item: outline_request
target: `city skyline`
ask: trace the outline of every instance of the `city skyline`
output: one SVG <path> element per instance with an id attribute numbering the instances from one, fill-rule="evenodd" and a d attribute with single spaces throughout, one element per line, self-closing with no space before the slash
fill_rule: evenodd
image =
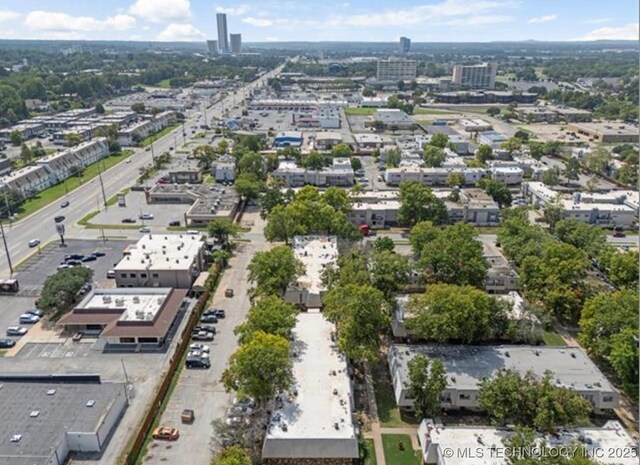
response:
<path id="1" fill-rule="evenodd" d="M 558 41 L 585 40 L 634 40 L 638 38 L 638 5 L 624 0 L 605 3 L 593 1 L 580 2 L 571 0 L 559 3 L 548 0 L 537 1 L 491 0 L 434 0 L 428 1 L 400 0 L 392 6 L 380 0 L 343 2 L 328 4 L 315 0 L 300 2 L 264 2 L 242 1 L 211 2 L 200 0 L 114 0 L 97 3 L 78 4 L 69 0 L 50 0 L 43 9 L 42 3 L 34 0 L 5 0 L 0 8 L 0 39 L 42 39 L 180 41 L 201 41 L 218 36 L 214 19 L 216 13 L 225 13 L 228 18 L 228 30 L 242 31 L 244 42 L 291 41 L 356 41 L 395 42 L 402 36 L 410 37 L 413 42 L 478 42 L 535 40 Z"/>

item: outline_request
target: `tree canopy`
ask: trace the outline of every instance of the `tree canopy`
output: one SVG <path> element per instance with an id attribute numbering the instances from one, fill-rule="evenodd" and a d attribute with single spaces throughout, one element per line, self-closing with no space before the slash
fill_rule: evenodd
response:
<path id="1" fill-rule="evenodd" d="M 50 276 L 45 280 L 42 292 L 36 303 L 37 307 L 42 310 L 51 321 L 55 321 L 61 316 L 72 308 L 76 301 L 78 293 L 83 286 L 90 281 L 93 275 L 93 270 L 86 267 L 74 267 L 61 270 Z"/>
<path id="2" fill-rule="evenodd" d="M 293 305 L 284 301 L 280 297 L 273 295 L 261 298 L 252 305 L 244 322 L 235 328 L 234 332 L 238 337 L 238 341 L 242 344 L 251 339 L 256 333 L 261 331 L 265 333 L 280 336 L 290 340 L 292 336 L 291 332 L 295 325 L 298 312 L 297 308 Z"/>
<path id="3" fill-rule="evenodd" d="M 291 248 L 285 245 L 281 245 L 273 248 L 267 251 L 256 252 L 248 266 L 249 276 L 249 281 L 256 284 L 252 291 L 253 295 L 261 295 L 265 296 L 272 295 L 282 296 L 287 288 L 294 283 L 304 272 L 304 265 L 295 256 Z"/>
<path id="4" fill-rule="evenodd" d="M 409 376 L 409 383 L 408 396 L 414 400 L 414 407 L 419 418 L 429 418 L 437 415 L 440 409 L 440 397 L 447 384 L 446 374 L 441 360 L 437 359 L 432 360 L 422 355 L 417 355 L 408 362 Z"/>
<path id="5" fill-rule="evenodd" d="M 435 224 L 442 224 L 446 222 L 447 218 L 447 210 L 443 201 L 437 198 L 429 188 L 415 181 L 405 182 L 400 185 L 400 200 L 401 204 L 398 214 L 398 221 L 401 225 L 411 227 L 421 221 L 431 221 Z"/>
<path id="6" fill-rule="evenodd" d="M 246 450 L 245 450 L 239 446 L 231 446 L 226 448 L 219 452 L 213 460 L 212 459 L 211 465 L 252 465 L 251 457 L 249 455 Z"/>

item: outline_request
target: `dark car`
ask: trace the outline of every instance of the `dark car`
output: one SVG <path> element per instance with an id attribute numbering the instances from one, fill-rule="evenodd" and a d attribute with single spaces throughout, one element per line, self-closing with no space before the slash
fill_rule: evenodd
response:
<path id="1" fill-rule="evenodd" d="M 65 216 L 59 215 L 57 216 L 55 216 L 54 219 L 55 223 L 60 223 L 64 221 L 65 220 Z"/>
<path id="2" fill-rule="evenodd" d="M 66 261 L 71 260 L 81 260 L 85 257 L 84 256 L 83 254 L 69 254 L 64 256 L 64 260 Z"/>
<path id="3" fill-rule="evenodd" d="M 181 224 L 179 220 L 175 220 L 177 221 L 173 221 L 169 222 L 169 226 L 179 227 Z"/>
<path id="4" fill-rule="evenodd" d="M 0 339 L 0 349 L 7 349 L 12 347 L 15 346 L 15 341 L 14 341 L 10 339 Z"/>
<path id="5" fill-rule="evenodd" d="M 205 323 L 217 323 L 218 321 L 217 317 L 216 317 L 212 314 L 206 314 L 201 317 L 200 322 Z"/>
<path id="6" fill-rule="evenodd" d="M 621 231 L 614 231 L 612 235 L 613 237 L 618 238 L 622 238 L 626 237 L 625 233 Z"/>
<path id="7" fill-rule="evenodd" d="M 215 309 L 213 315 L 220 319 L 224 319 L 226 317 L 226 313 L 225 310 L 221 309 Z"/>
<path id="8" fill-rule="evenodd" d="M 124 218 L 123 220 L 122 218 L 122 223 L 128 224 L 132 224 L 136 222 L 136 220 L 132 218 Z"/>
<path id="9" fill-rule="evenodd" d="M 30 309 L 25 312 L 25 313 L 35 315 L 41 318 L 44 316 L 44 312 L 42 310 L 36 309 Z"/>
<path id="10" fill-rule="evenodd" d="M 206 324 L 202 324 L 200 325 L 196 325 L 194 328 L 194 332 L 202 331 L 209 332 L 216 334 L 216 328 L 212 325 Z"/>
<path id="11" fill-rule="evenodd" d="M 70 259 L 65 261 L 65 264 L 72 266 L 77 266 L 82 264 L 82 260 Z"/>
<path id="12" fill-rule="evenodd" d="M 102 257 L 106 255 L 104 252 L 96 251 L 95 250 L 92 254 L 93 256 L 98 257 Z"/>
<path id="13" fill-rule="evenodd" d="M 97 260 L 97 257 L 95 255 L 88 255 L 81 259 L 83 260 L 80 261 L 85 262 L 93 261 Z"/>
<path id="14" fill-rule="evenodd" d="M 186 359 L 186 367 L 189 368 L 203 368 L 207 369 L 210 368 L 210 363 L 209 359 L 197 357 L 190 357 Z"/>
<path id="15" fill-rule="evenodd" d="M 69 201 L 64 201 L 63 203 L 62 201 L 61 208 L 65 208 L 69 206 L 70 202 L 69 204 Z"/>

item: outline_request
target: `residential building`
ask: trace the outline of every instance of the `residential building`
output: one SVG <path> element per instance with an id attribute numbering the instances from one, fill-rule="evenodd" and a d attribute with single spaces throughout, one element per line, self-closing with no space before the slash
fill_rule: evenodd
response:
<path id="1" fill-rule="evenodd" d="M 217 27 L 217 31 L 219 52 L 224 54 L 229 53 L 229 46 L 227 24 L 227 19 L 226 14 L 222 13 L 216 13 Z"/>
<path id="2" fill-rule="evenodd" d="M 102 382 L 99 375 L 84 375 L 80 374 L 66 375 L 53 374 L 47 375 L 28 374 L 24 375 L 6 373 L 0 376 L 0 409 L 6 417 L 0 424 L 0 434 L 3 440 L 0 444 L 0 465 L 62 465 L 67 463 L 68 455 L 78 453 L 92 453 L 99 454 L 104 451 L 129 403 L 125 384 Z"/>
<path id="3" fill-rule="evenodd" d="M 638 143 L 638 126 L 609 121 L 610 122 L 576 123 L 571 123 L 567 125 L 566 132 L 573 132 L 593 140 L 603 143 Z"/>
<path id="4" fill-rule="evenodd" d="M 209 55 L 217 55 L 219 52 L 218 40 L 208 40 L 206 41 L 207 45 L 207 48 Z"/>
<path id="5" fill-rule="evenodd" d="M 507 185 L 519 185 L 522 181 L 524 172 L 521 168 L 517 167 L 504 167 L 499 166 L 495 167 L 489 168 L 490 175 L 492 180 L 500 181 Z"/>
<path id="6" fill-rule="evenodd" d="M 489 104 L 493 103 L 506 104 L 512 103 L 527 104 L 532 104 L 537 101 L 538 95 L 534 93 L 524 92 L 502 91 L 470 91 L 459 91 L 439 92 L 434 95 L 435 101 L 439 103 L 460 104 L 464 103 L 479 104 Z M 439 86 L 438 89 L 442 90 L 444 86 Z"/>
<path id="7" fill-rule="evenodd" d="M 527 450 L 508 449 L 512 447 L 509 440 L 518 432 L 514 428 L 457 424 L 445 425 L 439 424 L 430 419 L 424 419 L 418 427 L 418 437 L 423 463 L 427 465 L 489 465 L 511 465 L 517 453 L 524 457 Z M 637 442 L 629 435 L 618 421 L 609 420 L 602 426 L 592 426 L 559 430 L 555 435 L 536 435 L 534 439 L 534 447 L 545 445 L 550 448 L 568 451 L 576 450 L 576 446 L 584 448 L 586 456 L 603 465 L 637 465 Z M 532 448 L 528 451 L 534 458 L 543 455 L 534 453 L 536 449 Z M 578 452 L 575 457 L 583 457 Z"/>
<path id="8" fill-rule="evenodd" d="M 117 287 L 155 287 L 189 289 L 197 276 L 204 269 L 204 237 L 199 234 L 144 234 L 137 243 L 129 246 L 123 251 L 123 257 L 114 268 Z"/>
<path id="9" fill-rule="evenodd" d="M 383 59 L 379 59 L 377 63 L 377 81 L 384 82 L 391 82 L 396 83 L 399 81 L 410 81 L 416 79 L 417 68 L 417 64 L 416 60 L 394 57 Z"/>
<path id="10" fill-rule="evenodd" d="M 24 197 L 29 197 L 55 184 L 55 180 L 47 169 L 40 165 L 31 165 L 11 172 L 6 176 L 0 178 L 0 187 L 19 190 Z"/>
<path id="11" fill-rule="evenodd" d="M 45 125 L 41 123 L 27 121 L 7 128 L 0 129 L 0 139 L 7 142 L 11 140 L 11 134 L 15 132 L 19 134 L 23 141 L 31 139 L 40 135 L 44 133 L 45 129 Z"/>
<path id="12" fill-rule="evenodd" d="M 278 168 L 271 174 L 275 179 L 281 181 L 285 187 L 300 187 L 305 185 L 324 186 L 338 186 L 345 187 L 352 186 L 354 182 L 354 172 L 349 162 L 348 166 L 338 159 L 334 159 L 332 167 L 327 167 L 320 170 L 314 170 L 300 167 L 293 161 L 284 160 L 280 161 Z"/>
<path id="13" fill-rule="evenodd" d="M 0 161 L 0 176 L 4 176 L 5 175 L 11 172 L 11 159 L 7 158 L 1 158 Z M 2 178 L 0 177 L 0 181 L 0 185 L 2 185 Z M 1 151 L 2 147 L 0 147 Z"/>
<path id="14" fill-rule="evenodd" d="M 305 265 L 305 273 L 285 292 L 284 300 L 303 308 L 322 308 L 322 297 L 327 290 L 322 280 L 322 274 L 326 268 L 333 266 L 337 263 L 338 255 L 337 238 L 333 236 L 294 236 L 293 249 L 294 255 Z"/>
<path id="15" fill-rule="evenodd" d="M 410 52 L 411 48 L 411 39 L 406 37 L 400 37 L 399 42 L 399 49 L 401 53 L 406 54 Z"/>
<path id="16" fill-rule="evenodd" d="M 211 173 L 217 182 L 228 181 L 233 181 L 235 178 L 236 161 L 235 157 L 229 155 L 225 155 L 225 156 L 218 158 L 212 163 L 211 168 Z"/>
<path id="17" fill-rule="evenodd" d="M 242 51 L 242 41 L 241 34 L 239 33 L 233 33 L 231 34 L 230 35 L 230 52 L 233 54 L 240 54 Z"/>
<path id="18" fill-rule="evenodd" d="M 454 65 L 453 70 L 452 82 L 456 85 L 465 88 L 470 88 L 493 89 L 495 86 L 497 67 L 496 63 L 484 63 L 477 65 Z"/>
<path id="19" fill-rule="evenodd" d="M 478 118 L 471 119 L 462 119 L 457 122 L 465 132 L 481 132 L 490 131 L 494 128 L 490 123 Z"/>
<path id="20" fill-rule="evenodd" d="M 279 148 L 286 147 L 299 147 L 302 145 L 303 139 L 302 133 L 298 131 L 286 131 L 280 132 L 275 136 L 274 142 L 274 146 Z"/>
<path id="21" fill-rule="evenodd" d="M 278 397 L 270 417 L 262 450 L 262 458 L 268 463 L 315 463 L 350 464 L 359 457 L 358 442 L 353 415 L 354 402 L 350 371 L 347 358 L 339 350 L 335 340 L 335 327 L 317 310 L 298 314 L 296 325 L 293 330 L 293 364 L 292 368 L 294 383 L 290 391 Z"/>
<path id="22" fill-rule="evenodd" d="M 90 336 L 97 336 L 104 345 L 118 346 L 126 345 L 133 346 L 142 345 L 163 346 L 171 330 L 179 324 L 178 314 L 183 307 L 184 299 L 187 293 L 187 289 L 156 288 L 145 287 L 139 288 L 92 289 L 72 311 L 62 316 L 57 324 L 72 333 L 80 332 Z"/>
<path id="23" fill-rule="evenodd" d="M 490 131 L 486 131 L 478 134 L 477 139 L 478 145 L 488 145 L 492 147 L 492 149 L 499 149 L 501 146 L 508 138 L 504 135 L 496 132 Z"/>
<path id="24" fill-rule="evenodd" d="M 406 167 L 390 168 L 386 170 L 384 175 L 386 184 L 392 186 L 399 186 L 401 182 L 410 181 L 416 181 L 429 186 L 435 186 L 439 185 L 443 186 L 447 184 L 447 177 L 453 172 L 462 174 L 465 180 L 465 185 L 473 185 L 488 174 L 487 170 L 483 168 L 473 168 L 469 167 L 459 168 L 436 168 L 411 166 Z"/>
<path id="25" fill-rule="evenodd" d="M 343 142 L 342 132 L 319 132 L 315 134 L 314 143 L 314 148 L 317 150 L 326 151 L 331 150 L 332 147 L 339 144 Z"/>
<path id="26" fill-rule="evenodd" d="M 44 167 L 50 174 L 52 183 L 56 184 L 74 175 L 86 167 L 108 156 L 109 154 L 109 145 L 105 137 L 95 139 L 47 156 L 38 159 L 37 164 Z"/>
<path id="27" fill-rule="evenodd" d="M 391 345 L 388 355 L 388 361 L 397 405 L 403 409 L 412 409 L 414 401 L 410 397 L 408 387 L 408 362 L 417 355 L 440 359 L 443 363 L 447 378 L 447 386 L 443 391 L 441 397 L 441 407 L 447 410 L 466 409 L 476 410 L 480 408 L 478 401 L 479 384 L 484 379 L 492 379 L 500 369 L 507 369 L 523 374 L 530 372 L 539 379 L 549 370 L 556 385 L 573 389 L 591 403 L 595 411 L 613 409 L 618 406 L 619 398 L 617 391 L 583 351 L 576 347 L 529 346 L 467 346 Z"/>
<path id="28" fill-rule="evenodd" d="M 449 141 L 455 148 L 455 152 L 459 154 L 467 154 L 469 151 L 469 141 L 463 137 L 458 134 L 447 134 Z M 423 150 L 425 145 L 428 145 L 430 141 L 434 134 L 429 134 L 425 135 L 419 135 L 415 136 L 415 140 L 417 144 L 417 148 L 420 150 Z"/>
<path id="29" fill-rule="evenodd" d="M 481 241 L 483 248 L 483 256 L 489 265 L 484 285 L 486 292 L 493 294 L 503 294 L 519 290 L 519 285 L 518 274 L 511 266 L 506 258 L 494 243 L 491 243 L 486 240 Z"/>
<path id="30" fill-rule="evenodd" d="M 202 183 L 203 177 L 202 171 L 197 162 L 190 160 L 183 160 L 176 163 L 174 162 L 168 172 L 169 182 L 171 184 L 198 184 Z"/>

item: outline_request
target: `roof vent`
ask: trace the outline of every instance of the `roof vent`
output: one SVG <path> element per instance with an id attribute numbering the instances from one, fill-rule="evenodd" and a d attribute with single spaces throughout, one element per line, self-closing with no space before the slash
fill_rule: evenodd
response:
<path id="1" fill-rule="evenodd" d="M 336 388 L 333 389 L 333 394 L 336 395 L 338 394 L 338 389 Z"/>
<path id="2" fill-rule="evenodd" d="M 571 357 L 575 359 L 576 358 L 576 354 L 572 352 L 570 355 L 571 355 Z"/>
<path id="3" fill-rule="evenodd" d="M 35 410 L 30 413 L 30 417 L 34 418 L 39 416 L 39 410 Z"/>
<path id="4" fill-rule="evenodd" d="M 89 408 L 94 406 L 95 404 L 95 400 L 89 400 L 88 402 L 87 400 L 86 407 L 90 407 Z"/>
<path id="5" fill-rule="evenodd" d="M 338 422 L 334 422 L 334 429 L 339 430 L 339 424 Z"/>
<path id="6" fill-rule="evenodd" d="M 286 423 L 284 422 L 283 421 L 281 427 L 284 432 L 288 431 L 288 428 Z"/>
<path id="7" fill-rule="evenodd" d="M 56 389 L 49 389 L 46 393 L 46 395 L 51 396 L 55 395 L 56 391 Z"/>

